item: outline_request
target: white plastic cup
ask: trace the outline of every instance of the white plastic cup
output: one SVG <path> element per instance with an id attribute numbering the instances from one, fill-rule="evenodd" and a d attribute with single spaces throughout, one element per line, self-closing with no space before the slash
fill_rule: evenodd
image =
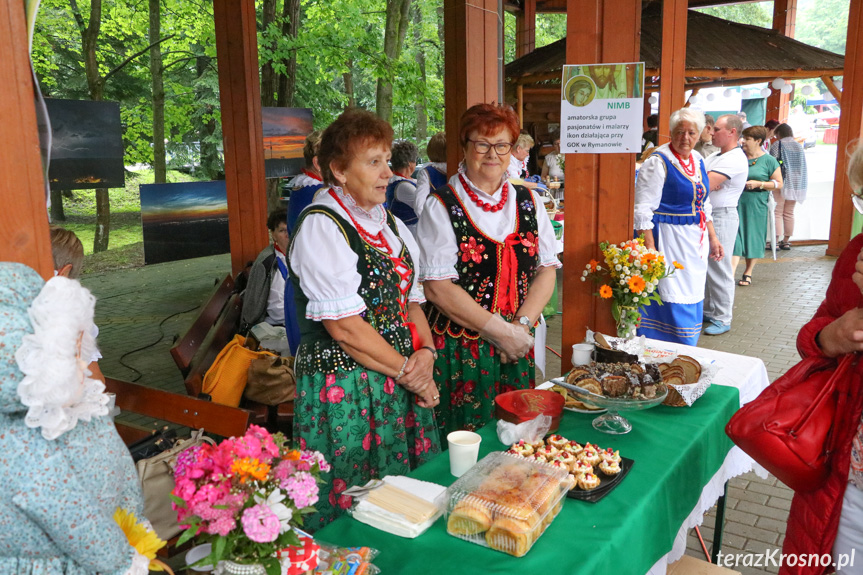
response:
<path id="1" fill-rule="evenodd" d="M 475 432 L 459 430 L 449 433 L 447 436 L 451 473 L 456 477 L 460 477 L 477 462 L 481 436 Z"/>
<path id="2" fill-rule="evenodd" d="M 591 343 L 580 343 L 572 345 L 572 365 L 588 365 L 592 360 L 593 353 L 595 349 L 595 345 Z"/>

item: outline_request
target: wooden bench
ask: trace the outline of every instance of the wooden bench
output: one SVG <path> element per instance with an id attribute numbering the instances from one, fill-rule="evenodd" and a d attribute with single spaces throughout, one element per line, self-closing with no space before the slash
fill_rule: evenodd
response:
<path id="1" fill-rule="evenodd" d="M 197 398 L 202 394 L 204 376 L 220 352 L 238 331 L 242 313 L 242 299 L 240 295 L 233 292 L 235 281 L 228 274 L 216 287 L 201 311 L 185 334 L 179 338 L 171 349 L 171 355 L 184 377 L 184 382 L 188 395 Z M 244 398 L 240 406 L 251 412 L 251 422 L 275 430 L 281 430 L 289 436 L 293 419 L 294 407 L 293 401 L 275 406 L 269 406 L 255 402 L 249 401 Z"/>

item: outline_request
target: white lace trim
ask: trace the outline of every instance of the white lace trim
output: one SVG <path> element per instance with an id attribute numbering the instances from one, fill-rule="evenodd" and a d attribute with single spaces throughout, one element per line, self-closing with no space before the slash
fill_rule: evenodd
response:
<path id="1" fill-rule="evenodd" d="M 353 196 L 345 192 L 343 188 L 336 186 L 332 187 L 345 203 L 346 207 L 353 211 L 358 215 L 364 215 L 381 227 L 386 226 L 386 210 L 382 204 L 378 204 L 368 211 L 359 206 Z"/>
<path id="2" fill-rule="evenodd" d="M 306 318 L 314 321 L 329 320 L 335 320 L 354 315 L 358 315 L 367 309 L 366 305 L 361 296 L 357 294 L 352 294 L 343 298 L 317 301 L 309 301 L 306 308 Z"/>
<path id="3" fill-rule="evenodd" d="M 149 571 L 150 560 L 145 556 L 133 549 L 132 563 L 124 575 L 148 575 Z"/>
<path id="4" fill-rule="evenodd" d="M 18 385 L 18 393 L 22 404 L 29 408 L 25 418 L 26 426 L 40 429 L 44 439 L 52 440 L 75 427 L 79 419 L 89 421 L 93 415 L 107 415 L 108 410 L 104 384 L 90 377 L 89 360 L 97 350 L 91 329 L 95 304 L 95 297 L 76 280 L 71 280 L 64 277 L 54 277 L 47 282 L 28 310 L 34 333 L 24 336 L 21 347 L 16 353 L 16 360 L 25 377 Z"/>

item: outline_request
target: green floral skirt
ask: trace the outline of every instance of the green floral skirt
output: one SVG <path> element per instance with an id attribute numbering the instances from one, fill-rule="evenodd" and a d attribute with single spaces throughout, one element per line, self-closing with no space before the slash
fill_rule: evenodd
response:
<path id="1" fill-rule="evenodd" d="M 434 377 L 440 391 L 440 404 L 435 410 L 441 438 L 444 445 L 447 433 L 457 430 L 477 430 L 493 419 L 495 415 L 495 397 L 501 393 L 518 389 L 533 388 L 535 383 L 535 368 L 533 351 L 516 363 L 501 364 L 496 348 L 482 339 L 456 338 L 449 335 L 434 335 L 439 354 L 434 366 Z"/>
<path id="2" fill-rule="evenodd" d="M 441 452 L 433 411 L 416 405 L 412 394 L 379 372 L 359 368 L 349 371 L 298 375 L 295 406 L 294 437 L 302 449 L 313 449 L 321 452 L 332 467 L 331 473 L 323 474 L 319 501 L 315 506 L 319 512 L 308 517 L 304 525 L 312 531 L 329 523 L 351 506 L 351 498 L 342 494 L 348 487 L 365 484 L 369 479 L 407 473 Z"/>

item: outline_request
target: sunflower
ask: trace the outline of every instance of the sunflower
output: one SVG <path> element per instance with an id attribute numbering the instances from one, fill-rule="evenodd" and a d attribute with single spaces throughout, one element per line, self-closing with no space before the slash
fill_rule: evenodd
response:
<path id="1" fill-rule="evenodd" d="M 135 515 L 119 507 L 118 507 L 113 516 L 115 521 L 125 534 L 130 545 L 140 553 L 152 561 L 148 569 L 155 571 L 160 571 L 164 570 L 161 565 L 154 561 L 157 551 L 166 545 L 166 542 L 160 539 L 154 531 L 148 529 L 143 523 L 139 523 Z"/>
<path id="2" fill-rule="evenodd" d="M 599 294 L 602 298 L 607 299 L 611 297 L 612 295 L 612 289 L 610 286 L 606 285 L 602 285 L 599 290 Z"/>
<path id="3" fill-rule="evenodd" d="M 673 264 L 673 265 L 676 269 L 680 270 L 684 269 L 684 266 L 680 263 L 678 261 L 674 261 Z"/>
<path id="4" fill-rule="evenodd" d="M 644 279 L 640 276 L 636 275 L 629 278 L 628 283 L 629 288 L 633 293 L 640 294 L 644 290 L 646 285 Z"/>

